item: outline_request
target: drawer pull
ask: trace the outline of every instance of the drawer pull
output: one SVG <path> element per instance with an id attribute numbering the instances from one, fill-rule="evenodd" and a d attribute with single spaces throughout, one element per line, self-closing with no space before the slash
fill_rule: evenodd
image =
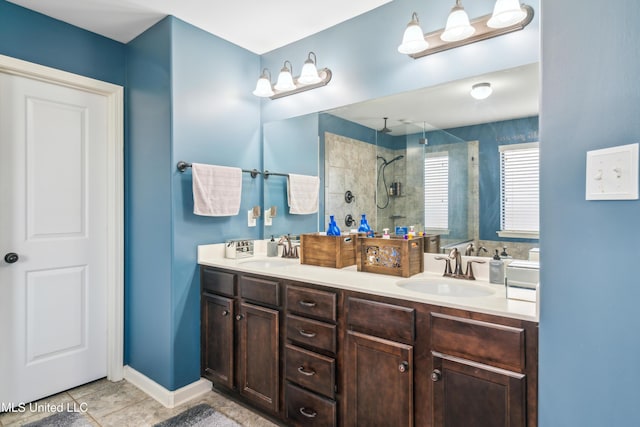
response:
<path id="1" fill-rule="evenodd" d="M 221 314 L 223 315 L 221 316 L 226 316 L 230 313 L 229 312 L 228 310 L 223 310 Z"/>
<path id="2" fill-rule="evenodd" d="M 408 362 L 404 361 L 401 363 L 400 363 L 398 367 L 399 371 L 399 372 L 404 373 L 408 371 L 409 367 L 409 366 Z"/>
<path id="3" fill-rule="evenodd" d="M 441 371 L 437 369 L 435 369 L 432 371 L 431 378 L 433 382 L 437 382 L 441 380 L 442 375 Z"/>
<path id="4" fill-rule="evenodd" d="M 309 332 L 302 329 L 299 330 L 300 335 L 301 335 L 308 338 L 312 338 L 316 336 L 316 333 L 314 332 Z"/>
<path id="5" fill-rule="evenodd" d="M 308 410 L 307 408 L 301 407 L 300 409 L 299 407 L 299 412 L 304 416 L 308 418 L 314 418 L 317 416 L 317 412 L 312 410 Z"/>
<path id="6" fill-rule="evenodd" d="M 313 370 L 308 370 L 303 366 L 301 366 L 297 368 L 298 372 L 306 376 L 312 376 L 316 374 L 317 373 Z"/>
<path id="7" fill-rule="evenodd" d="M 317 305 L 315 301 L 300 300 L 299 303 L 301 306 L 308 307 L 314 307 Z"/>
<path id="8" fill-rule="evenodd" d="M 239 315 L 235 315 L 237 316 L 235 317 L 237 321 L 238 321 L 242 320 L 244 316 L 241 314 L 237 314 Z"/>

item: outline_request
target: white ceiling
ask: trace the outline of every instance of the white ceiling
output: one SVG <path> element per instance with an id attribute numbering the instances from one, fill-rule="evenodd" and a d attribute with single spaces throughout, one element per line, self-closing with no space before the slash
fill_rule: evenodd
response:
<path id="1" fill-rule="evenodd" d="M 373 129 L 382 129 L 384 125 L 384 117 L 388 117 L 387 126 L 392 130 L 391 135 L 401 135 L 417 133 L 423 130 L 443 129 L 539 115 L 539 63 L 532 64 L 440 85 L 363 102 L 326 111 L 331 114 Z M 482 82 L 489 82 L 493 89 L 492 95 L 484 100 L 475 100 L 470 95 L 471 85 Z"/>
<path id="2" fill-rule="evenodd" d="M 7 0 L 13 3 L 121 42 L 127 43 L 167 15 L 171 15 L 224 39 L 258 54 L 262 54 L 301 39 L 376 8 L 393 0 L 323 0 L 320 8 L 299 0 L 103 0 Z"/>

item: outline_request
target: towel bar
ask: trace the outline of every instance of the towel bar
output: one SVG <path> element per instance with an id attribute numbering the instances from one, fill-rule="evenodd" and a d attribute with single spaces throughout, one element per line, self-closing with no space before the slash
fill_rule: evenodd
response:
<path id="1" fill-rule="evenodd" d="M 180 161 L 177 163 L 177 167 L 178 171 L 183 172 L 188 168 L 192 167 L 192 164 L 184 161 Z M 248 170 L 242 169 L 242 172 L 251 174 L 251 178 L 256 178 L 258 174 L 262 173 L 256 169 L 250 170 Z"/>

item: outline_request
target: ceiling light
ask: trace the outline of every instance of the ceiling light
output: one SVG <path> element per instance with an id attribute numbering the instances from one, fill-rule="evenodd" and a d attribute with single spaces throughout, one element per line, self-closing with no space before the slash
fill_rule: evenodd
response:
<path id="1" fill-rule="evenodd" d="M 291 72 L 292 67 L 291 63 L 286 59 L 282 68 L 280 72 L 278 77 L 277 82 L 273 88 L 279 91 L 287 91 L 294 90 L 296 87 L 293 81 L 293 78 Z M 288 62 L 290 68 L 286 67 Z"/>
<path id="2" fill-rule="evenodd" d="M 274 95 L 274 93 L 271 84 L 270 78 L 270 74 L 269 70 L 265 68 L 257 82 L 255 90 L 254 89 L 253 94 L 259 97 L 269 97 Z"/>
<path id="3" fill-rule="evenodd" d="M 482 100 L 488 98 L 492 93 L 492 88 L 490 83 L 485 82 L 483 83 L 478 83 L 473 85 L 470 93 L 472 97 L 478 100 Z"/>
<path id="4" fill-rule="evenodd" d="M 420 28 L 417 13 L 413 13 L 412 18 L 405 30 L 402 44 L 398 47 L 398 51 L 408 55 L 415 59 L 454 48 L 502 35 L 525 28 L 533 19 L 534 12 L 533 8 L 527 5 L 521 5 L 518 0 L 496 0 L 493 14 L 489 14 L 470 20 L 463 7 L 460 0 L 456 0 L 456 4 L 451 10 L 444 28 L 424 34 Z"/>
<path id="5" fill-rule="evenodd" d="M 308 57 L 304 64 L 301 74 L 298 78 L 293 78 L 291 73 L 292 67 L 290 61 L 286 60 L 278 77 L 277 83 L 272 86 L 271 81 L 271 76 L 269 70 L 265 68 L 257 82 L 253 94 L 260 97 L 267 97 L 275 99 L 327 85 L 332 77 L 332 72 L 327 67 L 320 70 L 316 69 L 316 56 L 314 52 L 309 52 Z"/>
<path id="6" fill-rule="evenodd" d="M 520 4 L 519 0 L 496 0 L 493 12 L 491 18 L 487 21 L 487 26 L 491 28 L 505 28 L 516 24 L 525 19 L 527 13 Z"/>
<path id="7" fill-rule="evenodd" d="M 420 26 L 418 17 L 416 12 L 413 12 L 411 21 L 408 23 L 404 33 L 402 42 L 398 49 L 399 52 L 405 54 L 414 54 L 426 50 L 429 46 L 427 41 L 425 39 L 424 34 Z"/>
<path id="8" fill-rule="evenodd" d="M 303 66 L 300 77 L 298 79 L 298 83 L 305 85 L 318 83 L 322 80 L 318 74 L 316 66 L 316 56 L 314 52 L 309 52 L 308 57 Z M 313 54 L 313 59 L 311 58 Z"/>
<path id="9" fill-rule="evenodd" d="M 468 16 L 462 5 L 460 0 L 456 0 L 456 5 L 452 8 L 447 20 L 446 26 L 444 31 L 440 36 L 441 40 L 448 42 L 458 41 L 463 40 L 473 35 L 476 30 L 470 24 Z"/>

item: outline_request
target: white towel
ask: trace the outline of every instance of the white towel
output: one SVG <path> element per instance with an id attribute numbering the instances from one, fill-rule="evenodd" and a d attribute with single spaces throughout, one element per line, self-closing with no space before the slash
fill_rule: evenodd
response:
<path id="1" fill-rule="evenodd" d="M 287 192 L 288 202 L 290 209 L 289 214 L 312 214 L 318 212 L 319 198 L 319 178 L 315 176 L 288 174 L 288 187 Z"/>
<path id="2" fill-rule="evenodd" d="M 242 170 L 238 168 L 192 163 L 192 179 L 194 206 L 194 214 L 206 216 L 228 216 L 237 215 L 240 208 L 242 184 Z"/>

